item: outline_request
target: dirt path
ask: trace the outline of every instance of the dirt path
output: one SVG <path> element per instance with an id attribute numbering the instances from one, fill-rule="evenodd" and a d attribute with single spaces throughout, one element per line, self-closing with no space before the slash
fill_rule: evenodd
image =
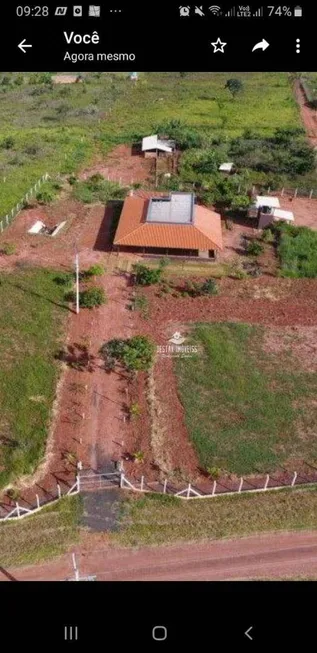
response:
<path id="1" fill-rule="evenodd" d="M 313 147 L 317 147 L 317 112 L 310 108 L 306 103 L 306 99 L 305 94 L 301 87 L 300 82 L 297 80 L 295 83 L 295 93 L 296 99 L 300 107 L 301 117 L 308 135 L 310 141 Z"/>
<path id="2" fill-rule="evenodd" d="M 296 578 L 300 576 L 313 577 L 317 575 L 317 534 L 313 532 L 299 532 L 258 536 L 236 540 L 190 544 L 170 547 L 132 549 L 91 548 L 87 549 L 79 548 L 76 552 L 78 567 L 82 576 L 96 575 L 97 580 L 108 581 L 205 580 L 234 580 L 264 578 L 281 579 L 287 577 Z M 18 580 L 62 580 L 73 576 L 71 555 L 67 554 L 55 561 L 41 565 L 9 570 L 10 574 Z M 4 574 L 1 580 L 8 580 Z"/>

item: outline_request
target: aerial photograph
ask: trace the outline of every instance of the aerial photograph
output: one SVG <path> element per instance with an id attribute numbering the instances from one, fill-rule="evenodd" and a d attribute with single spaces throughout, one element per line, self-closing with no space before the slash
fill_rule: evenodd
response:
<path id="1" fill-rule="evenodd" d="M 191 581 L 317 580 L 317 72 L 125 72 L 76 72 L 2 72 L 0 80 L 0 580 Z"/>

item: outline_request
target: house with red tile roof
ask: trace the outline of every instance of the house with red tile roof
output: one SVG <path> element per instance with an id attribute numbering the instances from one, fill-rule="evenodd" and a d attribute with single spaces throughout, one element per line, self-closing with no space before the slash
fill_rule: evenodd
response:
<path id="1" fill-rule="evenodd" d="M 221 218 L 219 214 L 196 203 L 194 193 L 172 192 L 170 194 L 137 192 L 129 195 L 125 200 L 113 243 L 116 250 L 120 251 L 173 256 L 197 257 L 207 259 L 216 259 L 217 252 L 223 249 Z"/>

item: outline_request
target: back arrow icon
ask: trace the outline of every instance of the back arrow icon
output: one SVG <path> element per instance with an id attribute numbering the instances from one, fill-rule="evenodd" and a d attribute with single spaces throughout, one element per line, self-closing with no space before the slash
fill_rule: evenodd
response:
<path id="1" fill-rule="evenodd" d="M 263 51 L 267 49 L 268 48 L 270 44 L 264 39 L 262 39 L 262 41 L 257 43 L 253 48 L 252 51 L 253 52 L 258 49 L 262 49 Z"/>
<path id="2" fill-rule="evenodd" d="M 29 48 L 34 47 L 30 44 L 26 44 L 26 39 L 22 39 L 24 40 L 18 45 L 18 47 L 23 53 L 27 53 L 26 52 L 25 48 Z"/>
<path id="3" fill-rule="evenodd" d="M 253 637 L 250 635 L 250 631 L 253 630 L 253 626 L 252 626 L 244 633 L 246 637 L 248 637 L 249 640 L 253 641 Z"/>

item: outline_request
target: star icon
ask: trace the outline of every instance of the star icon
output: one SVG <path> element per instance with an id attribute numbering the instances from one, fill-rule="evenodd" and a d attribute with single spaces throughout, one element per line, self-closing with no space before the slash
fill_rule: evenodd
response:
<path id="1" fill-rule="evenodd" d="M 224 53 L 224 47 L 228 44 L 224 42 L 223 43 L 219 37 L 216 42 L 211 42 L 211 46 L 212 45 L 214 49 L 214 53 L 219 52 Z"/>

